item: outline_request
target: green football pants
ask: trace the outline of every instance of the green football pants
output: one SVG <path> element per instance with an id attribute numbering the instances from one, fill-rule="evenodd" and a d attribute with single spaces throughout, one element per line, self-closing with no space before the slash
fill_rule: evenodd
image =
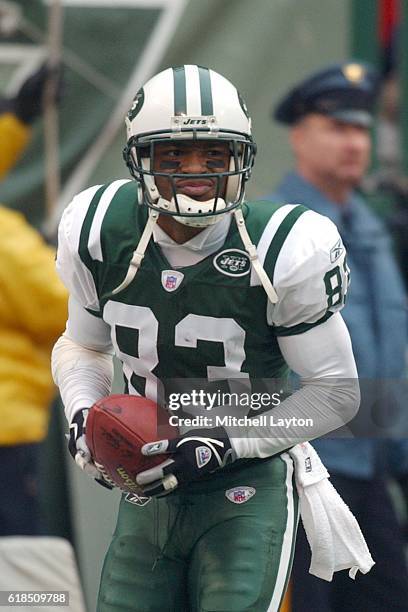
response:
<path id="1" fill-rule="evenodd" d="M 122 498 L 116 530 L 105 560 L 99 593 L 98 612 L 267 612 L 277 612 L 285 591 L 291 566 L 298 518 L 298 501 L 293 478 L 293 464 L 287 453 L 266 460 L 249 462 L 236 469 L 220 471 L 207 480 L 195 482 L 181 491 L 159 499 L 153 499 L 143 506 L 134 505 Z"/>

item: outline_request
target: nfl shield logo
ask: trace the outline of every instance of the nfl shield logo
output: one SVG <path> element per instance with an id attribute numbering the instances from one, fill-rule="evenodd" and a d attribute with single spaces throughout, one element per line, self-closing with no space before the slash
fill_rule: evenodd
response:
<path id="1" fill-rule="evenodd" d="M 166 291 L 171 292 L 175 291 L 180 285 L 184 277 L 184 274 L 180 272 L 172 270 L 164 270 L 161 275 L 162 285 Z"/>
<path id="2" fill-rule="evenodd" d="M 165 288 L 170 291 L 174 290 L 175 289 L 177 284 L 177 280 L 175 276 L 170 275 L 166 277 L 165 282 Z"/>
<path id="3" fill-rule="evenodd" d="M 210 461 L 212 454 L 211 450 L 207 447 L 205 446 L 201 446 L 196 448 L 196 456 L 197 466 L 200 468 L 204 466 Z"/>
<path id="4" fill-rule="evenodd" d="M 247 486 L 242 486 L 240 487 L 236 487 L 232 489 L 226 490 L 225 494 L 228 500 L 236 504 L 241 504 L 247 502 L 250 498 L 254 496 L 256 492 L 255 488 Z"/>
<path id="5" fill-rule="evenodd" d="M 234 502 L 239 504 L 245 502 L 246 498 L 246 493 L 244 490 L 240 489 L 233 491 L 233 500 Z"/>

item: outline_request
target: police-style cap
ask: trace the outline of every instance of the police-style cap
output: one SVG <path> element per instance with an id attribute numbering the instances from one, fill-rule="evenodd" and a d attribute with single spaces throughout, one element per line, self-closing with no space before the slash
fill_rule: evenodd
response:
<path id="1" fill-rule="evenodd" d="M 291 125 L 309 113 L 317 113 L 331 116 L 347 123 L 368 127 L 372 124 L 374 107 L 379 91 L 380 80 L 378 72 L 372 66 L 358 62 L 351 62 L 333 65 L 313 74 L 289 91 L 273 110 L 273 117 L 279 122 Z"/>

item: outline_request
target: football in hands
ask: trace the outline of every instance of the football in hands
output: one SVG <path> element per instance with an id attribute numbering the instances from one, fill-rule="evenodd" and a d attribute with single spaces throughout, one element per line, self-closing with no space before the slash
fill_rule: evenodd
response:
<path id="1" fill-rule="evenodd" d="M 141 454 L 141 448 L 145 443 L 157 440 L 175 438 L 179 433 L 177 427 L 169 425 L 169 414 L 154 402 L 141 396 L 117 394 L 102 398 L 96 402 L 90 410 L 86 425 L 86 440 L 94 462 L 106 480 L 111 484 L 127 492 L 141 494 L 142 492 L 136 481 L 136 475 L 140 472 L 161 463 L 165 458 L 161 455 L 146 457 Z"/>

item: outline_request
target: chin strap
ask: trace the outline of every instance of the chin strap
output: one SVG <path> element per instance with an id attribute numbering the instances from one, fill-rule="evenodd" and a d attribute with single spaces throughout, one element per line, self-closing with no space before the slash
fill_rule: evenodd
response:
<path id="1" fill-rule="evenodd" d="M 152 235 L 154 227 L 159 217 L 159 212 L 150 210 L 149 211 L 149 217 L 139 242 L 134 252 L 125 278 L 121 284 L 112 291 L 112 294 L 116 294 L 122 291 L 131 283 L 136 275 L 144 257 L 146 249 Z"/>
<path id="2" fill-rule="evenodd" d="M 156 202 L 154 207 L 168 211 L 178 212 L 178 214 L 173 216 L 176 221 L 188 227 L 197 227 L 204 228 L 217 223 L 220 219 L 221 215 L 202 215 L 201 217 L 187 216 L 183 216 L 183 213 L 193 212 L 195 208 L 202 209 L 198 212 L 205 212 L 209 213 L 214 210 L 216 199 L 214 198 L 201 202 L 183 194 L 177 194 L 177 206 L 174 197 L 169 201 L 160 196 Z M 225 200 L 221 198 L 217 198 L 217 210 L 219 211 L 226 208 L 226 204 Z"/>
<path id="3" fill-rule="evenodd" d="M 234 214 L 238 229 L 240 235 L 246 251 L 250 257 L 251 263 L 271 303 L 277 303 L 278 297 L 272 284 L 268 276 L 260 263 L 256 249 L 249 236 L 241 209 L 239 208 L 234 211 Z M 145 252 L 153 232 L 154 227 L 159 217 L 159 212 L 149 209 L 149 217 L 139 242 L 134 252 L 125 278 L 120 285 L 113 290 L 111 294 L 117 294 L 126 288 L 134 279 L 144 257 Z"/>
<path id="4" fill-rule="evenodd" d="M 237 224 L 238 230 L 246 251 L 250 257 L 251 263 L 271 303 L 275 303 L 278 301 L 278 297 L 274 288 L 268 276 L 262 266 L 259 260 L 255 245 L 252 242 L 247 230 L 241 207 L 234 210 L 235 219 Z"/>

